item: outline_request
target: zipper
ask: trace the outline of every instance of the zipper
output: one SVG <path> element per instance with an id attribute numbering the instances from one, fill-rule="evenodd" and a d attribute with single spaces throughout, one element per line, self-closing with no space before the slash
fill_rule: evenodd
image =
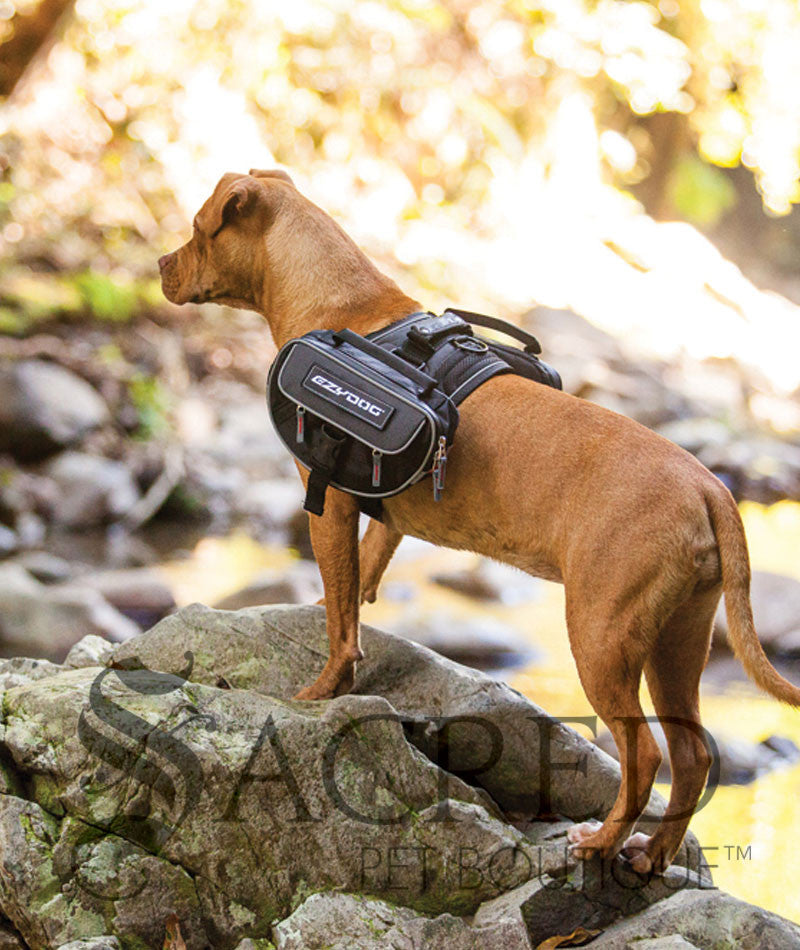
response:
<path id="1" fill-rule="evenodd" d="M 379 449 L 375 448 L 372 452 L 372 458 L 373 462 L 372 467 L 372 487 L 379 487 L 381 479 L 381 466 L 383 453 Z"/>

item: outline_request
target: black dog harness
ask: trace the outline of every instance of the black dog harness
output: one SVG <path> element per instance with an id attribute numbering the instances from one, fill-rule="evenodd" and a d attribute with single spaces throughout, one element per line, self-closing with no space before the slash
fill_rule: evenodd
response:
<path id="1" fill-rule="evenodd" d="M 421 311 L 363 337 L 350 331 L 316 330 L 288 342 L 278 353 L 269 375 L 268 399 L 271 418 L 284 444 L 309 472 L 305 509 L 321 516 L 328 484 L 357 497 L 361 511 L 378 520 L 382 519 L 382 498 L 394 495 L 430 474 L 436 501 L 444 488 L 446 457 L 458 426 L 458 405 L 486 380 L 503 373 L 515 373 L 560 390 L 560 375 L 537 357 L 542 350 L 534 336 L 500 319 L 450 308 L 440 316 Z M 510 335 L 523 344 L 523 349 L 475 335 L 472 324 Z"/>

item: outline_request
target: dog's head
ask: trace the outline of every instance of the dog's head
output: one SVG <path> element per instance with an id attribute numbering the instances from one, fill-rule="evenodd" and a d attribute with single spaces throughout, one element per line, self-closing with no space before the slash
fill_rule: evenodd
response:
<path id="1" fill-rule="evenodd" d="M 252 284 L 259 270 L 254 267 L 253 254 L 282 201 L 294 188 L 291 178 L 281 170 L 263 171 L 254 169 L 247 175 L 228 173 L 221 178 L 211 196 L 195 216 L 192 237 L 185 245 L 159 259 L 163 294 L 175 304 L 214 302 L 241 307 L 253 307 L 258 299 L 260 289 Z"/>

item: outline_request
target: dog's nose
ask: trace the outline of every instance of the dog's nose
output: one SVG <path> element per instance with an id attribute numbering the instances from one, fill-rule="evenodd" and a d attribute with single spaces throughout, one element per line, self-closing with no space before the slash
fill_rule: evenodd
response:
<path id="1" fill-rule="evenodd" d="M 167 265 L 172 255 L 170 254 L 165 254 L 158 259 L 158 264 L 160 272 L 162 273 Z"/>

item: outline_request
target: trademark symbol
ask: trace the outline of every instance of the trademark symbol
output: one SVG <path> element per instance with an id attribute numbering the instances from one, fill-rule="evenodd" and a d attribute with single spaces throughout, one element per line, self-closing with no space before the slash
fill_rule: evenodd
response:
<path id="1" fill-rule="evenodd" d="M 724 848 L 727 854 L 728 860 L 744 861 L 748 861 L 752 860 L 752 844 L 745 847 L 738 845 L 725 845 Z"/>

